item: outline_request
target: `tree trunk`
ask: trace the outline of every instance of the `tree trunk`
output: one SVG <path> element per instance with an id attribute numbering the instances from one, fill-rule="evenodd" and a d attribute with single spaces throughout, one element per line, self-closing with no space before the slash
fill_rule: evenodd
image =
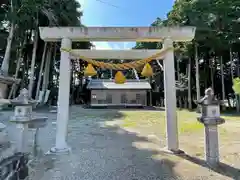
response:
<path id="1" fill-rule="evenodd" d="M 76 88 L 75 90 L 75 81 L 76 79 L 75 74 L 76 70 L 76 66 L 74 61 L 72 61 L 72 78 L 70 79 L 72 79 L 70 87 L 72 90 L 71 94 L 70 95 L 70 105 L 72 105 L 76 102 L 74 102 L 75 96 L 74 98 Z"/>
<path id="2" fill-rule="evenodd" d="M 233 71 L 233 61 L 232 52 L 232 48 L 229 49 L 230 57 L 231 67 L 230 65 L 231 71 L 230 70 L 231 73 L 232 80 L 234 78 Z"/>
<path id="3" fill-rule="evenodd" d="M 12 41 L 13 39 L 15 26 L 14 23 L 11 23 L 11 27 L 9 33 L 8 39 L 7 42 L 7 46 L 5 52 L 4 58 L 2 63 L 0 75 L 1 74 L 5 76 L 8 76 L 9 66 L 11 51 Z M 2 84 L 1 82 L 1 88 L 2 98 L 7 98 L 7 96 L 8 86 L 6 84 Z"/>
<path id="4" fill-rule="evenodd" d="M 180 81 L 180 70 L 179 63 L 180 59 L 178 57 L 177 62 L 177 68 L 176 66 L 177 70 L 177 80 Z M 159 61 L 159 63 L 160 63 L 160 62 Z"/>
<path id="5" fill-rule="evenodd" d="M 24 51 L 23 58 L 23 67 L 21 84 L 20 88 L 22 89 L 25 88 L 29 88 L 27 87 L 28 83 L 28 78 L 29 74 L 28 76 L 29 68 L 29 60 L 30 58 L 27 51 Z M 26 35 L 25 40 L 26 44 L 30 44 L 30 40 L 32 36 L 32 28 L 31 30 L 26 32 Z"/>
<path id="6" fill-rule="evenodd" d="M 37 84 L 36 94 L 35 99 L 37 100 L 39 95 L 40 89 L 42 78 L 42 76 L 44 64 L 46 57 L 47 43 L 46 41 L 44 45 L 44 49 L 43 53 L 40 67 L 39 76 Z"/>
<path id="7" fill-rule="evenodd" d="M 156 61 L 158 65 L 161 69 L 163 72 L 164 69 L 160 62 L 158 61 L 160 60 L 156 60 Z"/>
<path id="8" fill-rule="evenodd" d="M 149 105 L 152 106 L 152 85 L 151 87 L 152 81 L 152 77 L 149 77 L 149 81 L 151 88 L 149 91 Z"/>
<path id="9" fill-rule="evenodd" d="M 232 52 L 232 48 L 230 47 L 229 51 L 230 55 L 231 69 L 231 73 L 232 81 L 234 79 L 233 68 L 233 59 Z M 236 93 L 235 95 L 236 107 L 237 112 L 240 112 L 239 97 Z"/>
<path id="10" fill-rule="evenodd" d="M 192 105 L 191 90 L 191 58 L 189 58 L 188 67 L 188 108 L 191 109 L 192 109 Z"/>
<path id="11" fill-rule="evenodd" d="M 7 46 L 6 48 L 4 57 L 1 68 L 2 73 L 7 76 L 8 74 L 9 68 L 9 64 L 11 52 L 11 48 L 14 35 L 15 27 L 15 23 L 13 22 L 11 22 L 11 25 L 7 41 Z M 13 2 L 12 0 L 10 1 L 11 7 L 11 12 L 13 15 L 14 11 L 14 7 Z M 5 90 L 6 92 L 7 90 L 7 85 Z M 4 92 L 5 94 L 7 93 L 5 92 Z"/>
<path id="12" fill-rule="evenodd" d="M 237 55 L 237 77 L 239 77 L 240 75 L 240 73 L 239 64 L 240 66 L 239 62 L 239 58 Z M 236 54 L 238 55 L 238 53 Z"/>
<path id="13" fill-rule="evenodd" d="M 23 47 L 20 47 L 18 58 L 17 62 L 16 69 L 14 77 L 16 80 L 18 77 L 18 75 L 22 61 L 22 55 Z M 16 86 L 18 85 L 14 84 L 13 84 L 11 88 L 11 90 L 8 97 L 9 100 L 12 96 L 13 95 L 15 96 L 13 96 L 15 99 L 16 90 Z"/>
<path id="14" fill-rule="evenodd" d="M 227 96 L 228 106 L 230 109 L 232 106 L 232 104 L 229 96 Z"/>
<path id="15" fill-rule="evenodd" d="M 199 83 L 200 79 L 199 66 L 198 48 L 198 47 L 197 43 L 194 44 L 195 48 L 195 64 L 196 70 L 195 74 L 196 72 L 195 76 L 196 80 L 195 78 L 196 84 L 196 99 L 199 100 L 200 100 L 200 95 L 201 97 L 200 90 L 200 81 Z M 198 103 L 197 108 L 197 112 L 200 112 L 201 110 L 201 108 Z M 205 77 L 204 84 L 205 82 L 205 87 L 208 88 L 206 87 L 207 81 L 206 83 L 206 79 Z M 206 69 L 206 66 L 204 66 L 204 69 Z"/>
<path id="16" fill-rule="evenodd" d="M 49 82 L 49 76 L 51 60 L 52 50 L 52 44 L 50 44 L 50 47 L 47 53 L 47 55 L 45 63 L 44 74 L 43 78 L 42 91 L 46 92 L 45 91 L 47 90 Z"/>
<path id="17" fill-rule="evenodd" d="M 4 57 L 3 62 L 1 68 L 2 73 L 7 76 L 8 75 L 9 65 L 10 58 L 11 52 L 11 48 L 14 35 L 15 25 L 14 23 L 11 23 L 11 25 L 8 38 L 7 40 L 7 44 Z"/>
<path id="18" fill-rule="evenodd" d="M 139 77 L 137 72 L 135 68 L 133 68 L 133 71 L 136 79 L 139 80 Z"/>
<path id="19" fill-rule="evenodd" d="M 25 63 L 24 63 L 23 62 L 24 60 L 24 52 L 23 50 L 26 45 L 28 41 L 28 33 L 26 32 L 23 34 L 25 35 L 23 43 L 21 47 L 20 56 L 19 54 L 18 61 L 19 59 L 17 66 L 15 74 L 15 78 L 17 78 L 19 73 L 20 68 L 22 64 L 23 63 L 24 65 L 23 66 L 24 71 L 23 69 L 24 72 L 25 70 Z M 16 96 L 17 88 L 12 88 L 11 90 L 13 91 L 12 94 L 13 92 L 12 96 L 14 99 Z M 24 74 L 25 73 L 21 73 L 21 75 L 23 75 L 21 78 L 20 76 L 21 82 L 21 84 L 17 85 L 21 87 L 22 82 L 24 82 Z M 10 95 L 11 95 L 11 92 L 10 92 L 9 97 L 12 97 Z"/>
<path id="20" fill-rule="evenodd" d="M 224 103 L 223 106 L 223 110 L 225 110 L 225 87 L 224 78 L 223 63 L 223 59 L 221 55 L 220 60 L 220 64 L 221 72 L 221 76 L 222 90 L 222 99 Z"/>
<path id="21" fill-rule="evenodd" d="M 237 108 L 237 112 L 240 112 L 240 96 L 238 93 L 237 95 L 237 104 L 238 104 Z M 237 69 L 237 76 L 238 78 L 240 74 L 239 69 L 239 57 L 237 60 L 237 65 L 236 63 Z"/>
<path id="22" fill-rule="evenodd" d="M 28 90 L 29 92 L 29 97 L 32 97 L 32 94 L 34 82 L 34 78 L 35 66 L 36 57 L 38 42 L 38 30 L 33 31 L 34 33 L 34 42 L 33 51 L 31 63 L 30 77 Z"/>
<path id="23" fill-rule="evenodd" d="M 214 62 L 213 63 L 214 59 L 211 59 L 211 69 L 210 67 L 211 73 L 211 86 L 214 91 L 214 66 L 213 68 L 214 64 L 213 66 Z"/>
<path id="24" fill-rule="evenodd" d="M 195 44 L 195 59 L 196 73 L 195 78 L 196 76 L 196 88 L 197 100 L 201 99 L 200 98 L 200 87 L 199 78 L 200 80 L 199 73 L 199 69 L 198 54 L 198 47 L 196 43 Z"/>

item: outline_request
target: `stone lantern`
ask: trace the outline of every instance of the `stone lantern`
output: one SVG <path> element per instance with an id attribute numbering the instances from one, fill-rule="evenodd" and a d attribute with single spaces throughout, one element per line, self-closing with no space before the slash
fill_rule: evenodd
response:
<path id="1" fill-rule="evenodd" d="M 205 90 L 205 95 L 201 100 L 197 101 L 201 106 L 202 112 L 201 117 L 198 118 L 198 121 L 203 124 L 204 124 L 205 130 L 205 156 L 207 163 L 211 166 L 217 166 L 219 162 L 219 155 L 218 134 L 218 125 L 222 124 L 226 121 L 224 119 L 220 117 L 220 101 L 219 101 L 215 99 L 213 89 L 209 88 Z"/>
<path id="2" fill-rule="evenodd" d="M 32 114 L 32 107 L 36 105 L 37 101 L 32 99 L 28 96 L 28 90 L 23 88 L 20 92 L 20 94 L 16 99 L 10 100 L 10 103 L 15 107 L 14 112 L 14 116 L 9 120 L 13 123 L 15 123 L 20 130 L 19 138 L 17 147 L 17 151 L 20 152 L 27 152 L 27 138 L 28 140 L 27 134 L 29 129 L 33 129 L 35 130 L 34 143 L 34 155 L 36 155 L 37 151 L 38 140 L 39 128 L 42 128 L 46 126 L 47 122 L 47 117 L 34 117 Z"/>

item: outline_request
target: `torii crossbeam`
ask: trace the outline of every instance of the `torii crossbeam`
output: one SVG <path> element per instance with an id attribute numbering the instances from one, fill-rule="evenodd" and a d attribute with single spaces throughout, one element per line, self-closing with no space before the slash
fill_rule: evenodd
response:
<path id="1" fill-rule="evenodd" d="M 182 42 L 191 41 L 195 35 L 195 27 L 40 27 L 40 36 L 43 40 L 52 42 L 61 41 L 61 48 L 66 49 L 71 49 L 73 41 L 127 41 L 158 42 L 163 41 L 163 48 L 167 48 L 171 49 L 166 52 L 163 57 L 158 58 L 164 58 L 164 66 L 165 108 L 166 116 L 167 146 L 168 150 L 175 152 L 179 151 L 178 132 L 177 124 L 176 103 L 175 72 L 174 61 L 173 42 Z M 70 60 L 71 56 L 70 52 L 62 51 L 61 54 L 59 83 L 58 106 L 57 123 L 56 142 L 55 147 L 51 149 L 51 153 L 57 153 L 71 150 L 70 149 L 66 141 L 68 120 L 69 118 L 69 104 L 70 82 L 70 71 L 71 67 Z M 121 51 L 117 50 L 111 52 L 106 50 L 73 50 L 79 55 L 94 59 L 109 59 L 113 58 L 120 59 L 143 59 L 157 52 L 157 50 L 137 50 Z"/>

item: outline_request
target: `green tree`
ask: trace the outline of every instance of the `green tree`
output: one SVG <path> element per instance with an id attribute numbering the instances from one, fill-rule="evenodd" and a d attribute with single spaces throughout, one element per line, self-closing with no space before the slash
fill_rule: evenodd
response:
<path id="1" fill-rule="evenodd" d="M 50 1 L 42 0 L 7 0 L 3 3 L 1 0 L 0 17 L 1 26 L 4 22 L 7 32 L 11 32 L 11 24 L 15 23 L 13 34 L 9 33 L 10 38 L 8 38 L 8 48 L 0 49 L 0 52 L 5 51 L 4 65 L 0 68 L 6 72 L 6 68 L 9 75 L 16 74 L 14 75 L 22 78 L 22 87 L 26 87 L 28 83 L 28 72 L 31 71 L 32 73 L 31 79 L 37 79 L 42 76 L 42 72 L 39 74 L 42 59 L 46 60 L 46 56 L 42 57 L 45 45 L 43 41 L 39 39 L 38 28 L 40 26 L 81 26 L 80 19 L 83 14 L 79 11 L 80 5 L 77 1 L 73 0 L 66 1 L 64 0 L 57 0 Z M 48 48 L 46 54 L 50 54 L 49 58 L 53 59 L 50 64 L 50 84 L 53 75 L 58 72 L 53 69 L 58 68 L 58 62 L 60 58 L 60 50 L 59 52 L 60 43 L 49 43 L 49 46 L 56 47 L 58 48 Z M 91 44 L 87 42 L 81 43 L 74 43 L 73 46 L 82 46 L 82 48 L 90 48 Z M 6 39 L 6 32 L 3 37 Z M 34 86 L 33 81 L 31 86 Z M 35 35 L 34 39 L 31 38 Z M 41 80 L 39 84 L 42 84 Z"/>
<path id="2" fill-rule="evenodd" d="M 196 60 L 191 70 L 196 73 L 192 75 L 191 87 L 197 91 L 193 91 L 193 95 L 203 93 L 204 89 L 211 85 L 214 86 L 215 92 L 217 95 L 221 96 L 227 95 L 232 92 L 231 72 L 233 72 L 233 76 L 239 76 L 239 59 L 238 55 L 239 49 L 239 45 L 240 25 L 239 21 L 240 13 L 239 9 L 240 5 L 240 1 L 226 0 L 212 0 L 198 1 L 180 0 L 175 2 L 172 9 L 168 14 L 166 20 L 162 20 L 158 17 L 154 23 L 150 26 L 196 26 L 196 33 L 194 41 L 187 43 L 174 43 L 176 60 L 177 74 L 178 78 L 182 74 L 186 74 L 186 68 L 189 61 L 186 59 Z M 139 49 L 156 49 L 161 47 L 160 43 L 137 43 L 135 48 Z M 233 65 L 229 66 L 231 59 L 229 55 L 230 47 L 235 60 L 233 60 Z M 225 86 L 222 90 L 218 86 Z M 223 65 L 223 69 L 219 68 Z M 223 61 L 220 61 L 221 57 Z M 221 91 L 227 91 L 223 93 Z"/>

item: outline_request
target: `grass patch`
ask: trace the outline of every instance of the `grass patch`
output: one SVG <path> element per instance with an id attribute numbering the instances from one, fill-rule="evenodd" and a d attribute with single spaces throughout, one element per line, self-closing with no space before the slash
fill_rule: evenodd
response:
<path id="1" fill-rule="evenodd" d="M 225 127 L 223 127 L 219 126 L 219 131 L 218 131 L 220 136 L 224 136 L 227 135 L 228 132 Z"/>
<path id="2" fill-rule="evenodd" d="M 191 112 L 186 110 L 180 110 L 182 111 L 177 111 L 178 121 L 179 134 L 180 133 L 193 132 L 203 129 L 204 126 L 200 123 L 197 121 L 197 117 L 200 115 L 195 112 Z"/>
<path id="3" fill-rule="evenodd" d="M 163 111 L 143 111 L 139 110 L 133 111 L 124 111 L 124 110 L 120 112 L 123 114 L 121 127 L 132 128 L 143 128 L 150 131 L 151 132 L 160 131 L 164 133 L 165 133 L 166 122 L 165 119 L 165 112 Z M 201 116 L 198 113 L 185 110 L 178 110 L 177 113 L 178 123 L 178 127 L 179 133 L 186 133 L 195 132 L 203 129 L 203 125 L 197 121 L 197 117 Z M 227 121 L 240 121 L 240 116 L 234 114 L 232 115 L 226 115 L 220 116 L 223 118 Z M 226 129 L 220 127 L 218 131 L 222 134 L 226 134 Z"/>
<path id="4" fill-rule="evenodd" d="M 196 131 L 203 129 L 204 126 L 200 123 L 198 122 L 193 122 L 191 123 L 179 123 L 178 127 L 179 131 L 179 133 L 193 132 Z"/>
<path id="5" fill-rule="evenodd" d="M 121 126 L 127 128 L 143 128 L 152 132 L 159 131 L 165 133 L 166 122 L 165 119 L 165 112 L 161 111 L 121 111 L 121 113 L 125 116 L 122 118 L 122 122 Z M 184 111 L 177 111 L 179 133 L 181 133 L 192 132 L 197 131 L 203 128 L 203 125 L 197 121 L 197 113 L 193 112 L 186 111 L 182 110 Z"/>
<path id="6" fill-rule="evenodd" d="M 133 120 L 125 119 L 124 120 L 124 121 L 122 125 L 124 127 L 136 127 L 137 126 L 137 122 L 131 121 Z"/>

